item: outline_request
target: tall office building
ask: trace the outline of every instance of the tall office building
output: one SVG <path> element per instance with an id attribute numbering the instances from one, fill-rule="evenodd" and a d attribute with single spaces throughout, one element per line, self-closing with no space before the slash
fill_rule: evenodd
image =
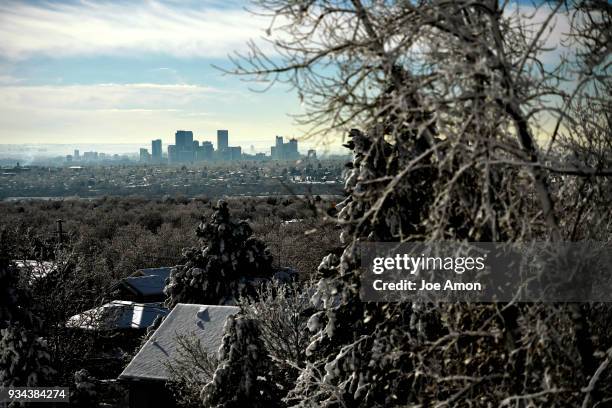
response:
<path id="1" fill-rule="evenodd" d="M 201 147 L 202 147 L 207 151 L 211 152 L 215 150 L 214 149 L 212 142 L 208 141 L 203 141 Z"/>
<path id="2" fill-rule="evenodd" d="M 293 138 L 289 140 L 288 145 L 285 149 L 285 154 L 287 159 L 297 159 L 299 158 L 298 145 L 298 141 L 294 138 Z"/>
<path id="3" fill-rule="evenodd" d="M 168 161 L 170 164 L 174 164 L 178 162 L 177 152 L 176 147 L 175 145 L 168 145 Z"/>
<path id="4" fill-rule="evenodd" d="M 179 150 L 184 149 L 192 149 L 193 145 L 193 132 L 191 131 L 178 130 L 175 134 L 175 145 Z"/>
<path id="5" fill-rule="evenodd" d="M 140 148 L 139 156 L 140 162 L 146 163 L 150 161 L 150 155 L 147 148 Z"/>
<path id="6" fill-rule="evenodd" d="M 217 149 L 220 153 L 221 152 L 225 151 L 228 147 L 228 130 L 217 130 Z"/>
<path id="7" fill-rule="evenodd" d="M 240 160 L 242 155 L 242 151 L 240 146 L 235 146 L 237 147 L 229 147 L 229 153 L 230 151 L 229 157 L 230 155 L 230 160 Z"/>
<path id="8" fill-rule="evenodd" d="M 90 152 L 84 152 L 83 157 L 84 161 L 97 161 L 98 159 L 98 152 L 92 151 L 88 151 Z"/>
<path id="9" fill-rule="evenodd" d="M 196 161 L 208 160 L 212 160 L 213 159 L 214 151 L 213 145 L 211 142 L 207 141 L 203 141 L 201 145 L 197 148 L 196 153 Z"/>
<path id="10" fill-rule="evenodd" d="M 152 161 L 156 163 L 160 163 L 162 160 L 162 143 L 161 139 L 157 139 L 152 141 L 152 149 L 151 151 Z"/>
<path id="11" fill-rule="evenodd" d="M 294 138 L 290 139 L 289 142 L 285 143 L 282 136 L 276 136 L 275 141 L 275 146 L 271 146 L 271 153 L 272 159 L 277 160 L 296 160 L 300 157 L 298 149 L 298 141 Z"/>
<path id="12" fill-rule="evenodd" d="M 194 161 L 195 155 L 194 145 L 193 140 L 193 132 L 191 131 L 178 130 L 175 134 L 175 145 L 177 160 L 179 162 L 190 162 Z"/>
<path id="13" fill-rule="evenodd" d="M 76 150 L 75 148 L 73 156 L 74 160 L 80 160 L 80 152 L 77 148 Z"/>

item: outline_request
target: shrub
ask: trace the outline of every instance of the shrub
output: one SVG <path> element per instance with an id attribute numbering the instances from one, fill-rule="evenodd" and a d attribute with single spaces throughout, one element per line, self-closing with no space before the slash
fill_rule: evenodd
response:
<path id="1" fill-rule="evenodd" d="M 167 365 L 169 376 L 168 384 L 180 406 L 189 407 L 198 406 L 201 402 L 201 392 L 204 385 L 211 381 L 218 364 L 216 356 L 208 353 L 202 345 L 200 339 L 194 336 L 178 335 L 176 338 L 176 355 Z"/>
<path id="2" fill-rule="evenodd" d="M 292 386 L 298 374 L 297 368 L 303 365 L 305 358 L 305 352 L 310 338 L 307 328 L 307 323 L 314 310 L 310 303 L 310 287 L 306 284 L 284 284 L 277 281 L 272 281 L 259 289 L 256 298 L 241 298 L 239 304 L 245 317 L 257 323 L 266 351 L 283 375 L 275 380 L 286 388 Z"/>

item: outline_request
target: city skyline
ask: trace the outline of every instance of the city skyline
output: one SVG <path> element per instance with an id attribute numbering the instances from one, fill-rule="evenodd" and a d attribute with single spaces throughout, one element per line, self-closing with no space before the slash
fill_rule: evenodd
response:
<path id="1" fill-rule="evenodd" d="M 275 136 L 274 143 L 269 147 L 267 152 L 256 152 L 251 144 L 248 151 L 240 145 L 236 146 L 230 145 L 229 129 L 219 129 L 217 133 L 217 142 L 197 138 L 192 131 L 184 130 L 176 130 L 173 144 L 164 145 L 161 139 L 150 140 L 149 148 L 140 146 L 137 153 L 132 152 L 127 154 L 110 153 L 96 150 L 85 150 L 81 153 L 81 148 L 74 148 L 71 154 L 64 155 L 62 161 L 66 163 L 118 162 L 122 163 L 131 162 L 135 158 L 137 162 L 148 164 L 194 164 L 198 162 L 216 162 L 250 160 L 296 161 L 302 159 L 313 160 L 318 158 L 316 149 L 299 150 L 297 139 L 293 138 L 286 139 L 282 136 Z M 326 152 L 323 152 L 323 157 L 327 156 Z"/>
<path id="2" fill-rule="evenodd" d="M 251 92 L 247 84 L 234 77 L 224 75 L 211 65 L 230 68 L 226 56 L 234 51 L 244 51 L 248 39 L 260 40 L 265 34 L 266 22 L 245 12 L 242 2 L 173 2 L 151 1 L 89 3 L 68 1 L 50 3 L 6 1 L 0 5 L 0 35 L 4 40 L 0 46 L 0 143 L 63 144 L 106 142 L 111 143 L 146 143 L 155 138 L 168 145 L 175 128 L 187 128 L 199 135 L 211 135 L 225 124 L 231 125 L 236 143 L 263 150 L 273 135 L 281 134 L 300 138 L 303 129 L 294 126 L 289 115 L 302 112 L 297 95 L 286 88 L 276 87 L 265 93 Z M 318 140 L 306 144 L 324 150 Z M 329 151 L 341 150 L 338 142 L 330 145 Z"/>
<path id="3" fill-rule="evenodd" d="M 175 133 L 175 143 L 166 145 L 166 153 L 164 154 L 163 142 L 159 139 L 151 140 L 151 150 L 140 147 L 138 157 L 140 162 L 156 164 L 165 163 L 172 164 L 189 163 L 205 161 L 235 161 L 244 159 L 267 160 L 298 160 L 302 155 L 298 149 L 298 140 L 292 137 L 285 144 L 283 136 L 275 136 L 275 143 L 269 149 L 269 155 L 264 152 L 254 152 L 252 144 L 250 153 L 246 153 L 241 145 L 233 146 L 229 144 L 229 129 L 218 129 L 216 144 L 209 140 L 198 140 L 192 131 L 178 129 Z M 65 156 L 68 161 L 79 160 L 79 150 L 74 150 L 74 154 Z M 311 158 L 317 158 L 315 149 L 309 149 L 304 157 Z"/>

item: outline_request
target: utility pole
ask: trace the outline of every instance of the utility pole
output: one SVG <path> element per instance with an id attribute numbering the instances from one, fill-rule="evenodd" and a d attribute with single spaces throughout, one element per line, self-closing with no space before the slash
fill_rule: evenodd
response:
<path id="1" fill-rule="evenodd" d="M 57 228 L 58 242 L 60 246 L 63 245 L 63 240 L 64 232 L 62 226 L 63 220 L 61 219 L 57 219 Z"/>

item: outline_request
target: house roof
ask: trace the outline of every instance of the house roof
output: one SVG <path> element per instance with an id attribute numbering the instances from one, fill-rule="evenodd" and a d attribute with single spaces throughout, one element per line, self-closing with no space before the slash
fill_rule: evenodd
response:
<path id="1" fill-rule="evenodd" d="M 197 337 L 205 350 L 212 354 L 216 354 L 221 344 L 226 318 L 239 312 L 239 308 L 234 306 L 226 306 L 191 304 L 177 304 L 120 375 L 118 379 L 131 379 L 168 380 L 168 375 L 166 363 L 176 355 L 176 337 L 182 335 L 186 336 L 193 335 Z"/>
<path id="2" fill-rule="evenodd" d="M 67 327 L 78 328 L 89 330 L 108 330 L 131 329 L 145 329 L 153 324 L 154 320 L 159 316 L 164 316 L 168 314 L 168 309 L 164 308 L 161 303 L 139 303 L 127 301 L 115 300 L 99 307 L 91 309 L 73 316 L 69 318 L 66 324 Z"/>
<path id="3" fill-rule="evenodd" d="M 122 282 L 129 287 L 132 291 L 144 296 L 157 295 L 163 294 L 163 290 L 165 285 L 165 277 L 157 275 L 149 275 L 151 276 L 128 277 Z"/>
<path id="4" fill-rule="evenodd" d="M 165 278 L 169 277 L 172 267 L 161 267 L 157 268 L 148 268 L 140 269 L 133 273 L 131 277 L 154 276 L 159 276 Z"/>
<path id="5" fill-rule="evenodd" d="M 161 268 L 152 268 L 142 269 L 135 272 L 130 276 L 121 280 L 115 287 L 124 286 L 130 291 L 138 295 L 145 296 L 162 295 L 166 280 L 170 275 L 172 267 L 163 267 Z"/>

